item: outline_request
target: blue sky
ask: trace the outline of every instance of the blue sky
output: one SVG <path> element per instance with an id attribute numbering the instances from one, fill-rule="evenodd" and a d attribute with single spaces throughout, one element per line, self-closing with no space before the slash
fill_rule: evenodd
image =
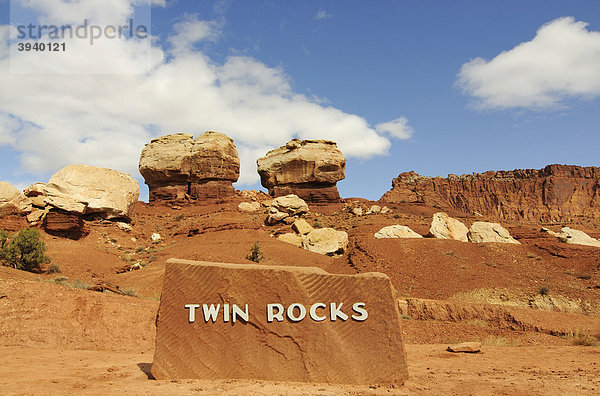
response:
<path id="1" fill-rule="evenodd" d="M 430 176 L 522 168 L 539 168 L 552 163 L 597 166 L 600 143 L 600 1 L 301 1 L 209 1 L 179 0 L 152 7 L 153 48 L 160 50 L 156 68 L 138 77 L 99 75 L 54 76 L 47 74 L 25 77 L 0 68 L 6 93 L 0 96 L 0 179 L 23 186 L 36 181 L 46 181 L 52 173 L 71 162 L 82 162 L 129 172 L 141 181 L 142 197 L 148 192 L 135 168 L 144 142 L 162 134 L 185 131 L 198 134 L 207 129 L 222 131 L 235 139 L 242 157 L 243 176 L 237 188 L 259 188 L 252 165 L 255 157 L 295 136 L 306 138 L 322 137 L 337 140 L 348 158 L 346 180 L 337 184 L 343 197 L 379 198 L 399 173 L 412 170 Z M 9 24 L 8 1 L 0 1 L 0 24 Z M 75 80 L 93 96 L 87 102 L 75 87 L 64 88 Z M 390 132 L 384 125 L 400 118 L 406 123 Z M 221 97 L 228 98 L 216 107 L 221 117 L 208 110 Z M 75 15 L 94 17 L 93 7 Z M 57 100 L 48 107 L 39 104 L 53 98 Z M 36 0 L 52 4 L 61 0 Z M 125 13 L 108 16 L 117 20 Z M 205 93 L 216 89 L 214 97 Z"/>

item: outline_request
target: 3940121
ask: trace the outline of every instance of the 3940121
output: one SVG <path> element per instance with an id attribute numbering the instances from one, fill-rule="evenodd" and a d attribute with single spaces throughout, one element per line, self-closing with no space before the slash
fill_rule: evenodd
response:
<path id="1" fill-rule="evenodd" d="M 43 51 L 53 52 L 66 51 L 66 43 L 50 42 L 46 43 L 42 42 L 33 42 L 35 43 L 27 42 L 19 42 L 17 46 L 18 51 L 23 51 L 30 52 L 28 51 L 45 52 Z"/>

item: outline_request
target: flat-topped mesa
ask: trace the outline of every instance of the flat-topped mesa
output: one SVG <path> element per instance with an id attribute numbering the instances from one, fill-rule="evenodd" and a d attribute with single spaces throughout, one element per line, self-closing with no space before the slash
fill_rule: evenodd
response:
<path id="1" fill-rule="evenodd" d="M 258 159 L 257 163 L 262 185 L 268 189 L 270 195 L 277 197 L 294 194 L 308 202 L 316 203 L 323 202 L 340 202 L 340 197 L 335 183 L 345 178 L 345 168 L 346 160 L 335 142 L 324 140 L 305 140 L 293 139 L 284 146 L 268 152 L 266 156 Z"/>
<path id="2" fill-rule="evenodd" d="M 233 195 L 235 191 L 232 184 L 238 180 L 240 164 L 238 153 L 232 139 L 221 133 L 209 131 L 194 139 L 192 134 L 180 133 L 163 136 L 153 140 L 144 147 L 140 158 L 139 169 L 149 188 L 149 201 L 177 201 L 181 202 L 187 199 L 216 199 Z"/>
<path id="3" fill-rule="evenodd" d="M 491 171 L 480 174 L 429 178 L 421 176 L 413 172 L 401 173 L 392 183 L 392 189 L 383 195 L 380 201 L 394 203 L 409 202 L 436 205 L 445 209 L 452 209 L 472 214 L 476 212 L 484 215 L 506 220 L 520 220 L 540 222 L 567 222 L 577 218 L 600 219 L 600 168 L 562 165 L 550 165 L 540 170 Z"/>

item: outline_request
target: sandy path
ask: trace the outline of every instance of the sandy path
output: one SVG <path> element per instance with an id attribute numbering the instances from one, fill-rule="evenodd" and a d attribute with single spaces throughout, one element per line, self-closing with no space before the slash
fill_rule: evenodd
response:
<path id="1" fill-rule="evenodd" d="M 149 380 L 144 372 L 148 370 L 153 357 L 149 354 L 64 350 L 37 349 L 18 347 L 0 347 L 3 362 L 0 366 L 0 395 L 26 394 L 192 394 L 196 392 L 206 394 L 283 395 L 312 394 L 316 395 L 361 394 L 528 394 L 597 394 L 600 390 L 600 347 L 548 347 L 538 346 L 516 347 L 484 347 L 484 354 L 451 354 L 444 351 L 445 345 L 407 345 L 410 380 L 400 389 L 363 386 L 349 386 L 258 381 L 220 381 L 198 380 L 160 381 Z"/>

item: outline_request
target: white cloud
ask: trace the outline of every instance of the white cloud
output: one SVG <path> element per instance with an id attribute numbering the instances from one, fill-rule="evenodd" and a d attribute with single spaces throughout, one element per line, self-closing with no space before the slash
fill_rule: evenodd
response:
<path id="1" fill-rule="evenodd" d="M 10 74 L 8 58 L 0 58 L 0 116 L 0 139 L 20 152 L 22 169 L 37 174 L 53 172 L 70 163 L 81 163 L 112 168 L 140 177 L 137 169 L 141 150 L 153 137 L 176 132 L 202 133 L 207 130 L 221 131 L 233 138 L 241 157 L 240 185 L 258 182 L 255 160 L 270 150 L 295 137 L 328 139 L 336 141 L 346 156 L 365 158 L 386 153 L 391 143 L 377 131 L 401 138 L 406 137 L 406 120 L 401 118 L 375 130 L 363 117 L 348 113 L 293 91 L 288 77 L 281 69 L 269 67 L 251 57 L 231 56 L 222 64 L 215 62 L 191 44 L 203 40 L 213 40 L 219 33 L 213 23 L 189 18 L 174 27 L 175 34 L 166 42 L 173 42 L 170 57 L 162 47 L 152 46 L 152 68 L 146 69 L 142 52 L 132 40 L 113 40 L 105 45 L 99 45 L 82 57 L 76 55 L 76 51 L 68 51 L 54 58 L 46 56 L 42 65 L 35 56 L 22 60 L 30 69 L 31 74 Z M 58 74 L 59 70 L 80 70 L 84 67 L 103 70 L 104 74 Z M 50 67 L 51 74 L 36 73 L 42 67 Z M 68 45 L 87 45 L 83 39 Z M 71 7 L 78 7 L 79 3 L 72 2 Z M 106 62 L 115 58 L 119 62 Z"/>
<path id="2" fill-rule="evenodd" d="M 586 30 L 587 23 L 578 21 L 571 17 L 564 17 L 543 25 L 531 41 L 524 42 L 510 50 L 504 51 L 491 60 L 487 61 L 478 57 L 463 65 L 459 74 L 457 82 L 464 92 L 475 97 L 480 107 L 500 109 L 518 107 L 534 109 L 552 108 L 561 105 L 567 99 L 577 97 L 592 97 L 600 95 L 600 32 Z"/>
<path id="3" fill-rule="evenodd" d="M 327 12 L 323 10 L 319 10 L 315 16 L 314 19 L 317 20 L 321 20 L 326 19 L 331 17 L 331 15 L 327 13 Z"/>
<path id="4" fill-rule="evenodd" d="M 393 137 L 398 139 L 405 140 L 410 139 L 414 133 L 414 129 L 408 125 L 408 121 L 405 117 L 401 117 L 394 120 L 387 122 L 378 124 L 375 126 L 375 130 L 380 133 L 388 134 Z"/>

